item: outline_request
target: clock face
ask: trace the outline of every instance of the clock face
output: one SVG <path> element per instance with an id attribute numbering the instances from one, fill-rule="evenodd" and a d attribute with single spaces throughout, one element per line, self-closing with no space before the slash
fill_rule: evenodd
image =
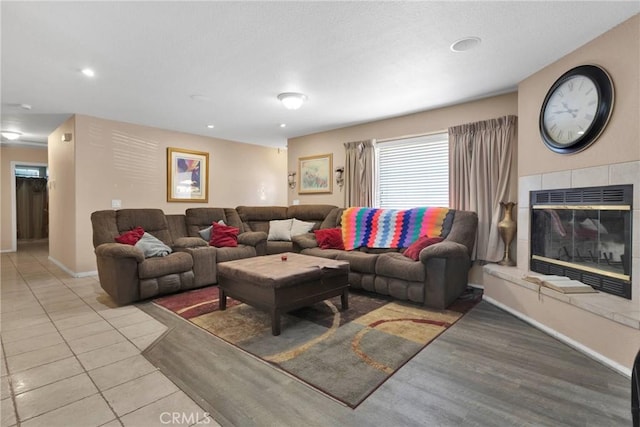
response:
<path id="1" fill-rule="evenodd" d="M 580 138 L 588 131 L 596 117 L 599 99 L 598 89 L 590 78 L 582 75 L 576 75 L 566 80 L 555 89 L 550 96 L 543 113 L 543 123 L 549 137 L 559 145 L 568 145 Z"/>
<path id="2" fill-rule="evenodd" d="M 604 69 L 595 65 L 582 65 L 569 70 L 564 74 L 552 85 L 545 98 L 540 112 L 539 123 L 540 134 L 544 143 L 550 150 L 563 154 L 578 152 L 586 148 L 598 138 L 608 123 L 613 107 L 614 93 L 611 79 Z"/>

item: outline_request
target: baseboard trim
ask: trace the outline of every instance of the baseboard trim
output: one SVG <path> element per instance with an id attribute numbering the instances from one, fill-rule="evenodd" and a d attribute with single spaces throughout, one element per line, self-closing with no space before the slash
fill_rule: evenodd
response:
<path id="1" fill-rule="evenodd" d="M 54 258 L 50 256 L 47 259 L 71 276 L 75 278 L 80 278 L 84 277 L 95 276 L 98 274 L 97 271 L 79 272 L 75 272 L 66 267 L 66 266 L 59 261 Z"/>
<path id="2" fill-rule="evenodd" d="M 515 316 L 536 328 L 566 344 L 575 349 L 621 374 L 630 379 L 632 370 L 614 361 L 584 345 L 535 320 L 508 306 L 484 294 L 482 299 L 488 302 Z"/>

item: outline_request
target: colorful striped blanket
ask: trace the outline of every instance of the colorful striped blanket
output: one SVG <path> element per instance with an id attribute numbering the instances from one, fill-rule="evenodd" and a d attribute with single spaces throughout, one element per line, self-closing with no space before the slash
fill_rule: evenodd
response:
<path id="1" fill-rule="evenodd" d="M 405 248 L 409 246 L 420 237 L 426 235 L 433 237 L 442 236 L 445 223 L 448 214 L 454 212 L 448 208 L 438 207 L 425 207 L 402 210 L 359 207 L 351 207 L 344 210 L 342 216 L 342 234 L 345 250 L 352 250 L 362 246 L 372 248 Z M 450 220 L 447 228 L 450 228 Z"/>

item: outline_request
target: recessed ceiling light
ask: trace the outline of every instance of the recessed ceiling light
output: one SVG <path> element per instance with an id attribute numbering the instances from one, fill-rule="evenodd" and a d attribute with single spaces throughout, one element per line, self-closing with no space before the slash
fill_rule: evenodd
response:
<path id="1" fill-rule="evenodd" d="M 2 130 L 1 132 L 0 130 L 1 135 L 8 140 L 17 140 L 22 134 L 21 132 L 8 130 Z"/>
<path id="2" fill-rule="evenodd" d="M 215 127 L 213 124 L 209 124 L 208 126 L 207 124 L 207 128 L 212 129 Z"/>
<path id="3" fill-rule="evenodd" d="M 192 95 L 191 94 L 190 98 L 195 101 L 204 102 L 210 101 L 210 98 L 204 95 L 196 94 Z"/>
<path id="4" fill-rule="evenodd" d="M 85 68 L 81 70 L 82 74 L 83 74 L 88 77 L 94 77 L 95 75 L 95 73 L 93 69 L 87 68 Z"/>
<path id="5" fill-rule="evenodd" d="M 286 124 L 284 123 L 282 123 L 278 126 L 281 128 L 285 128 L 286 126 Z"/>
<path id="6" fill-rule="evenodd" d="M 471 37 L 466 37 L 456 41 L 450 46 L 451 51 L 456 52 L 463 52 L 468 51 L 475 48 L 481 43 L 481 38 L 473 36 Z"/>

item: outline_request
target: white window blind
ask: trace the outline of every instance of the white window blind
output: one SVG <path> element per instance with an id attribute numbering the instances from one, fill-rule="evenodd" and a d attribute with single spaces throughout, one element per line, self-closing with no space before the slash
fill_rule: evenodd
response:
<path id="1" fill-rule="evenodd" d="M 447 207 L 449 203 L 449 177 L 448 132 L 382 142 L 377 143 L 377 195 L 378 207 L 383 208 L 403 209 L 422 206 L 440 206 Z"/>

